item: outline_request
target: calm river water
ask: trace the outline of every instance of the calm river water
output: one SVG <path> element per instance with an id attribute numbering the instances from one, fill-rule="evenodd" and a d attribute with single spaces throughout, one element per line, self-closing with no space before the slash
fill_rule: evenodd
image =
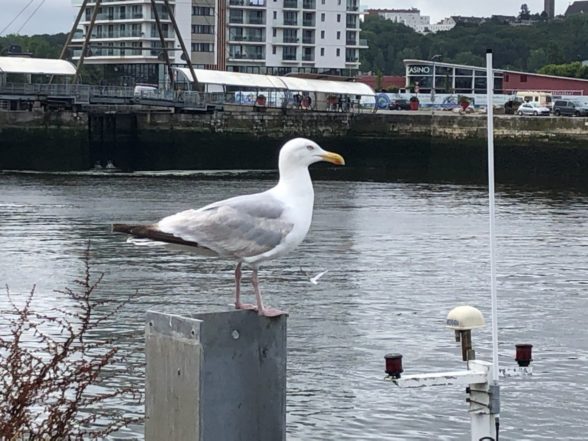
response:
<path id="1" fill-rule="evenodd" d="M 458 304 L 473 304 L 490 320 L 487 196 L 485 187 L 421 183 L 330 181 L 315 182 L 316 208 L 310 234 L 296 253 L 263 267 L 260 275 L 268 304 L 289 310 L 288 440 L 469 440 L 469 423 L 463 388 L 398 389 L 383 381 L 384 355 L 389 352 L 403 353 L 406 374 L 462 368 L 460 352 L 444 322 L 447 312 Z M 88 240 L 92 240 L 92 271 L 106 273 L 99 296 L 119 299 L 138 290 L 138 295 L 103 332 L 122 335 L 124 348 L 136 369 L 125 378 L 110 378 L 111 384 L 143 383 L 143 330 L 144 311 L 151 309 L 178 313 L 221 310 L 232 300 L 233 263 L 130 245 L 109 230 L 111 222 L 151 222 L 174 212 L 238 194 L 258 191 L 272 185 L 273 175 L 243 174 L 209 176 L 205 173 L 185 176 L 0 175 L 0 284 L 21 295 L 37 283 L 38 301 L 46 306 L 55 303 L 53 291 L 69 284 L 82 270 L 81 256 Z M 530 378 L 504 380 L 502 391 L 501 439 L 515 440 L 588 440 L 588 202 L 587 193 L 498 187 L 497 204 L 500 361 L 512 367 L 515 343 L 534 344 L 534 375 Z M 479 358 L 491 360 L 490 327 L 472 333 Z M 127 439 L 142 438 L 142 427 L 131 427 L 120 435 Z M 117 403 L 128 414 L 140 413 L 143 408 L 131 403 Z M 317 286 L 310 283 L 307 274 L 328 270 Z"/>

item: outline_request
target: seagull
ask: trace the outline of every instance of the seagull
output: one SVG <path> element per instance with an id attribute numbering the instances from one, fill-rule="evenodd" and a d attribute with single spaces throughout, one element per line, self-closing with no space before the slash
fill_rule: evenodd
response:
<path id="1" fill-rule="evenodd" d="M 310 282 L 314 285 L 318 285 L 318 283 L 319 279 L 325 275 L 330 270 L 325 270 L 313 276 L 302 268 L 303 267 L 300 267 L 300 271 L 304 273 L 307 278 L 308 276 Z"/>
<path id="2" fill-rule="evenodd" d="M 314 201 L 314 191 L 308 168 L 313 163 L 325 161 L 338 165 L 345 165 L 342 155 L 323 150 L 317 143 L 305 138 L 296 138 L 284 143 L 279 154 L 279 181 L 274 187 L 264 192 L 239 196 L 216 202 L 198 209 L 189 209 L 164 218 L 155 224 L 145 225 L 113 224 L 113 231 L 127 234 L 142 241 L 162 243 L 190 250 L 202 255 L 233 259 L 237 262 L 235 273 L 235 308 L 256 310 L 260 316 L 275 317 L 286 313 L 278 309 L 264 306 L 258 279 L 258 270 L 261 263 L 284 256 L 298 246 L 305 239 L 311 223 Z M 252 267 L 252 282 L 256 299 L 256 305 L 241 303 L 241 287 L 242 263 Z"/>
<path id="3" fill-rule="evenodd" d="M 315 285 L 319 284 L 318 283 L 318 280 L 330 270 L 326 270 L 324 271 L 323 271 L 314 276 L 315 277 L 310 278 L 310 282 Z"/>

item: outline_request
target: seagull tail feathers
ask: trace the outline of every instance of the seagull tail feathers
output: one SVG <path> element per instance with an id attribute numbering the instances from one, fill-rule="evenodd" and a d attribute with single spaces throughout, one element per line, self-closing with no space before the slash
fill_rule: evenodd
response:
<path id="1" fill-rule="evenodd" d="M 124 224 L 112 224 L 112 232 L 128 234 L 139 239 L 148 239 L 153 241 L 169 243 L 171 244 L 187 246 L 204 250 L 210 250 L 206 247 L 202 246 L 196 242 L 183 239 L 172 234 L 164 232 L 158 229 L 156 225 Z"/>

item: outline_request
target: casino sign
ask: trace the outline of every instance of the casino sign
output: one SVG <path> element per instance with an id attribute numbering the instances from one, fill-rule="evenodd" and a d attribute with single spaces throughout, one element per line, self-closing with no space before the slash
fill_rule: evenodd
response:
<path id="1" fill-rule="evenodd" d="M 432 73 L 432 68 L 431 66 L 423 65 L 410 65 L 412 66 L 408 66 L 408 74 L 411 75 L 431 75 Z"/>

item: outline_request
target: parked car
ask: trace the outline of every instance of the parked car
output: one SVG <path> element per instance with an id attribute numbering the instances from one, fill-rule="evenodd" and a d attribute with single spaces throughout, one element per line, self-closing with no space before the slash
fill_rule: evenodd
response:
<path id="1" fill-rule="evenodd" d="M 411 110 L 410 103 L 408 100 L 404 99 L 397 99 L 390 102 L 389 109 L 392 110 Z"/>
<path id="2" fill-rule="evenodd" d="M 579 102 L 570 100 L 555 100 L 553 107 L 553 113 L 557 116 L 563 115 L 568 116 L 588 116 L 588 103 Z"/>
<path id="3" fill-rule="evenodd" d="M 525 102 L 518 107 L 517 112 L 518 115 L 531 115 L 535 116 L 542 115 L 546 116 L 550 115 L 551 110 L 547 107 L 541 106 L 533 102 Z"/>

